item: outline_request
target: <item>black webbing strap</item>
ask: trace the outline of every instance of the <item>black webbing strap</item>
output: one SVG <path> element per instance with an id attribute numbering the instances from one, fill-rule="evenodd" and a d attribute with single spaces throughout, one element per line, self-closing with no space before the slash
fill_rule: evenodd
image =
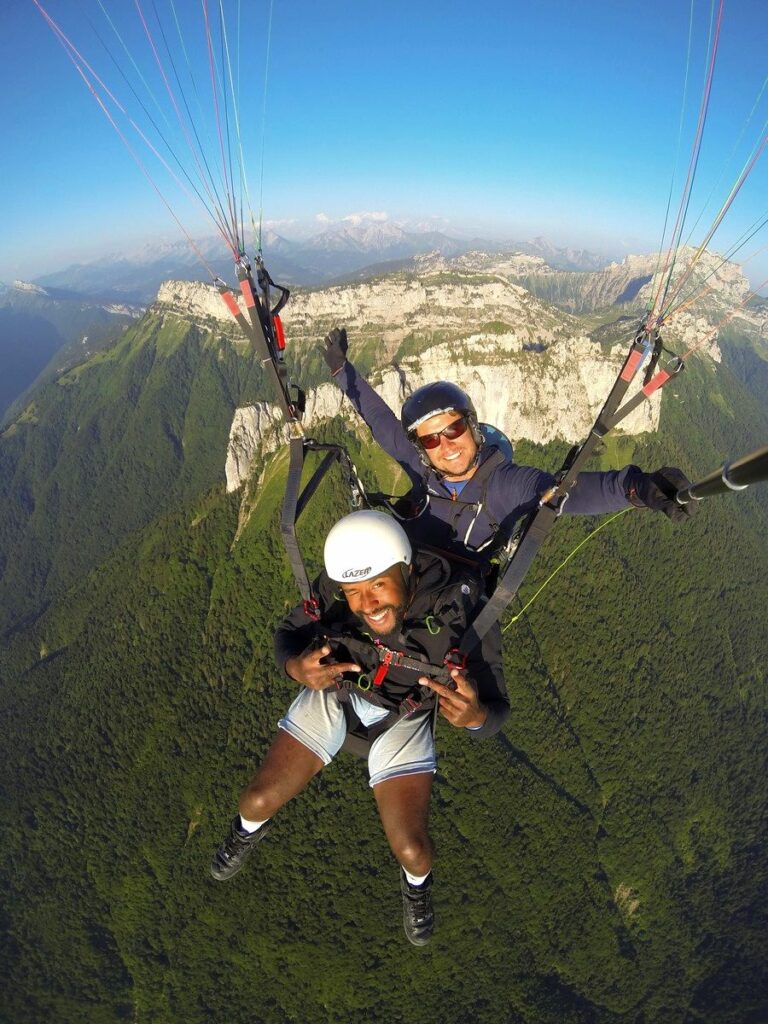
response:
<path id="1" fill-rule="evenodd" d="M 263 263 L 261 256 L 256 256 L 257 270 L 257 279 L 260 287 L 265 297 L 266 307 L 270 312 L 271 317 L 277 317 L 288 301 L 290 294 L 289 289 L 274 282 Z M 280 293 L 280 297 L 274 308 L 270 308 L 271 302 L 269 292 L 270 287 L 277 289 Z"/>
<path id="2" fill-rule="evenodd" d="M 306 485 L 299 499 L 295 517 L 298 519 L 307 503 L 314 493 L 325 475 L 334 464 L 338 464 L 345 475 L 347 483 L 351 493 L 351 502 L 354 509 L 360 508 L 369 505 L 366 492 L 355 465 L 344 446 L 334 443 L 320 442 L 306 437 L 304 441 L 305 451 L 326 452 L 325 456 Z"/>
<path id="3" fill-rule="evenodd" d="M 346 450 L 339 444 L 318 442 L 301 436 L 289 439 L 289 466 L 281 514 L 281 534 L 289 559 L 294 577 L 304 601 L 313 603 L 314 597 L 302 556 L 296 532 L 296 523 L 325 476 L 334 464 L 338 463 L 346 473 L 354 509 L 366 505 L 366 494 L 355 467 Z M 307 451 L 325 452 L 323 459 L 301 491 L 301 480 Z"/>
<path id="4" fill-rule="evenodd" d="M 289 442 L 289 467 L 281 515 L 281 534 L 294 577 L 304 602 L 313 602 L 314 598 L 309 578 L 301 554 L 296 533 L 297 510 L 304 460 L 305 439 L 301 437 L 292 437 Z"/>
<path id="5" fill-rule="evenodd" d="M 408 656 L 402 652 L 396 651 L 380 643 L 363 640 L 349 634 L 336 632 L 329 632 L 324 634 L 327 642 L 331 645 L 335 642 L 343 645 L 351 655 L 363 663 L 370 663 L 372 654 L 376 659 L 378 664 L 374 677 L 384 669 L 400 668 L 427 676 L 446 685 L 455 686 L 449 672 L 454 668 L 462 666 L 460 661 L 450 661 L 450 655 L 455 652 L 449 652 L 445 662 L 439 665 Z M 379 683 L 363 673 L 361 679 L 365 676 L 367 685 L 363 686 L 360 681 L 345 681 L 342 685 L 348 688 L 356 688 L 366 692 L 375 693 L 375 687 L 381 683 L 387 674 L 383 671 Z"/>
<path id="6" fill-rule="evenodd" d="M 515 551 L 491 596 L 466 631 L 459 645 L 459 650 L 464 654 L 468 654 L 478 645 L 489 630 L 498 620 L 514 597 L 527 574 L 535 557 L 551 530 L 558 516 L 558 509 L 550 505 L 543 505 L 532 517 Z"/>
<path id="7" fill-rule="evenodd" d="M 294 522 L 297 522 L 307 504 L 316 491 L 323 478 L 333 465 L 338 460 L 336 452 L 328 451 L 325 456 L 302 491 L 295 509 Z M 307 444 L 305 443 L 304 447 L 306 452 Z"/>
<path id="8" fill-rule="evenodd" d="M 290 392 L 290 384 L 285 366 L 281 358 L 273 355 L 259 317 L 258 311 L 251 313 L 253 306 L 247 306 L 250 301 L 253 305 L 258 301 L 249 283 L 247 273 L 238 268 L 238 276 L 243 273 L 246 287 L 243 292 L 250 319 L 243 314 L 233 293 L 225 283 L 217 284 L 217 288 L 230 312 L 273 381 L 279 406 L 289 426 L 294 433 L 302 434 L 299 423 L 301 400 L 293 401 Z"/>
<path id="9" fill-rule="evenodd" d="M 598 444 L 610 429 L 682 368 L 682 363 L 671 372 L 661 371 L 653 377 L 633 399 L 620 409 L 620 405 L 636 373 L 649 352 L 658 353 L 660 341 L 657 330 L 650 332 L 643 328 L 639 331 L 605 402 L 586 440 L 569 454 L 557 476 L 557 484 L 541 498 L 538 510 L 531 514 L 528 525 L 524 529 L 519 544 L 500 579 L 494 593 L 470 625 L 459 646 L 459 651 L 465 656 L 478 645 L 489 630 L 498 620 L 515 595 L 526 576 L 536 555 L 552 529 L 573 486 Z"/>

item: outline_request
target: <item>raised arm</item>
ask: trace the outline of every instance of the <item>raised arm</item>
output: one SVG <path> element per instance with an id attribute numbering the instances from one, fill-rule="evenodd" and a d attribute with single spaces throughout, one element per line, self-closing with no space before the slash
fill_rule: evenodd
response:
<path id="1" fill-rule="evenodd" d="M 408 439 L 399 419 L 389 406 L 357 371 L 354 366 L 347 358 L 348 343 L 345 329 L 336 328 L 327 335 L 321 348 L 322 353 L 334 379 L 370 429 L 376 442 L 412 476 L 416 473 L 420 478 L 423 472 L 416 451 Z"/>

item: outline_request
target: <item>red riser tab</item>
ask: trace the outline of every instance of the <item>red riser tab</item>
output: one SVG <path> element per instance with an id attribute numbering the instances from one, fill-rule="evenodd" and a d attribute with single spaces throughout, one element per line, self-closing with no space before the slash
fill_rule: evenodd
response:
<path id="1" fill-rule="evenodd" d="M 249 281 L 246 279 L 240 281 L 240 287 L 248 309 L 253 308 L 256 304 L 255 300 Z"/>
<path id="2" fill-rule="evenodd" d="M 642 390 L 644 395 L 647 397 L 667 382 L 672 375 L 665 371 L 661 371 L 654 376 L 648 384 L 644 386 Z"/>
<path id="3" fill-rule="evenodd" d="M 233 294 L 229 291 L 224 291 L 220 293 L 223 300 L 227 306 L 231 314 L 236 318 L 240 315 L 240 310 Z"/>
<path id="4" fill-rule="evenodd" d="M 279 315 L 275 315 L 273 318 L 277 346 L 280 351 L 285 350 L 286 344 L 284 330 Z"/>
<path id="5" fill-rule="evenodd" d="M 620 379 L 627 382 L 632 380 L 643 357 L 643 353 L 639 351 L 635 351 L 630 354 L 620 375 Z"/>

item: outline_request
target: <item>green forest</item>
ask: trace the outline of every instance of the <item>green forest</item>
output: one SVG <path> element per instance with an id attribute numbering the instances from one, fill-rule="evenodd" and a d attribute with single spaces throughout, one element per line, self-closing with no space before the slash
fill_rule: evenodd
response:
<path id="1" fill-rule="evenodd" d="M 245 494 L 226 494 L 222 469 L 233 411 L 263 391 L 262 369 L 250 353 L 209 331 L 150 314 L 109 349 L 41 388 L 0 438 L 0 739 L 2 750 L 0 1020 L 10 1022 L 189 1024 L 237 1019 L 255 1024 L 357 1024 L 762 1024 L 768 1017 L 767 699 L 768 499 L 765 485 L 705 501 L 692 522 L 679 526 L 641 509 L 624 515 L 587 544 L 505 635 L 505 661 L 512 711 L 502 735 L 480 743 L 441 723 L 431 825 L 437 848 L 435 874 L 436 934 L 428 948 L 413 950 L 402 934 L 398 872 L 381 829 L 362 762 L 342 754 L 289 806 L 242 873 L 224 885 L 209 878 L 209 860 L 235 811 L 238 793 L 263 754 L 296 688 L 272 663 L 274 625 L 299 599 L 278 531 L 286 455 L 277 451 Z M 679 465 L 693 478 L 766 442 L 765 361 L 748 340 L 721 339 L 724 361 L 692 360 L 673 397 L 665 394 L 658 434 L 607 440 L 596 467 Z M 522 603 L 599 521 L 563 516 L 523 589 Z M 325 531 L 348 507 L 340 477 L 321 487 L 300 536 L 315 569 Z M 322 436 L 344 439 L 367 484 L 391 480 L 394 468 L 360 429 L 336 422 Z M 554 470 L 568 447 L 514 440 L 516 461 Z"/>

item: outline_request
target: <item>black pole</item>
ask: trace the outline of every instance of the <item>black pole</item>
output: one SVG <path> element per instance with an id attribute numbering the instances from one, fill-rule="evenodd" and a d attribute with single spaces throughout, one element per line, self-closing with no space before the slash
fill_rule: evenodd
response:
<path id="1" fill-rule="evenodd" d="M 732 462 L 725 464 L 698 482 L 677 492 L 676 499 L 678 503 L 685 504 L 692 499 L 697 500 L 706 497 L 744 489 L 749 485 L 761 481 L 768 480 L 768 445 L 759 449 Z"/>

